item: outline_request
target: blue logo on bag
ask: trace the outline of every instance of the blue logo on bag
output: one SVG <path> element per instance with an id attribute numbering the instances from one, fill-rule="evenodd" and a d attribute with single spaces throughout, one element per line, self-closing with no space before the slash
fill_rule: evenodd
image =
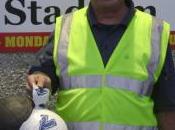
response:
<path id="1" fill-rule="evenodd" d="M 37 93 L 38 96 L 42 96 L 48 93 L 48 90 L 44 88 L 37 88 L 39 89 L 35 89 Z"/>
<path id="2" fill-rule="evenodd" d="M 56 126 L 57 124 L 55 120 L 54 119 L 50 119 L 49 121 L 48 116 L 49 115 L 41 115 L 40 125 L 39 130 L 49 130 L 47 129 L 52 128 Z"/>

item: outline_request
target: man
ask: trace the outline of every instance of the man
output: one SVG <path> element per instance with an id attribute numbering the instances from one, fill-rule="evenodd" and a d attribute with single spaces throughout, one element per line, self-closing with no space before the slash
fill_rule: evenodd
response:
<path id="1" fill-rule="evenodd" d="M 69 130 L 152 130 L 157 129 L 157 124 L 161 130 L 174 130 L 175 113 L 174 112 L 175 104 L 174 100 L 175 94 L 175 86 L 174 69 L 172 59 L 171 52 L 168 46 L 169 26 L 166 22 L 159 20 L 147 14 L 134 9 L 133 1 L 129 0 L 91 0 L 88 8 L 84 8 L 71 14 L 57 18 L 55 31 L 46 47 L 40 52 L 39 59 L 40 63 L 31 68 L 28 77 L 29 89 L 32 89 L 32 84 L 36 84 L 43 87 L 50 87 L 54 92 L 58 87 L 58 100 L 56 106 L 56 111 L 67 123 Z M 153 107 L 155 110 L 153 113 Z M 156 121 L 155 113 L 157 117 Z"/>

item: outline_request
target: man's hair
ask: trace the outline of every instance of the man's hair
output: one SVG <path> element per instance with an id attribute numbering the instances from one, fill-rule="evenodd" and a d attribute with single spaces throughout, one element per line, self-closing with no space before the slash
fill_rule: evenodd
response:
<path id="1" fill-rule="evenodd" d="M 126 5 L 129 6 L 132 0 L 124 0 Z"/>

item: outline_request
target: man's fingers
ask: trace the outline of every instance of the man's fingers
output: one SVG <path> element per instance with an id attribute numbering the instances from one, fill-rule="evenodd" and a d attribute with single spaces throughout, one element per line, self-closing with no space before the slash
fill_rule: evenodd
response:
<path id="1" fill-rule="evenodd" d="M 35 85 L 39 87 L 46 87 L 50 88 L 51 86 L 51 82 L 50 78 L 46 75 L 42 73 L 36 73 L 38 74 L 33 74 L 28 76 L 27 79 L 29 89 L 28 87 L 28 89 L 32 90 L 33 86 L 34 85 Z"/>
<path id="2" fill-rule="evenodd" d="M 38 76 L 38 79 L 37 86 L 41 87 L 45 87 L 47 84 L 47 78 L 44 76 Z"/>
<path id="3" fill-rule="evenodd" d="M 36 86 L 37 82 L 37 76 L 35 75 L 30 75 L 27 77 L 27 81 L 28 85 L 27 88 L 28 90 L 32 90 L 34 83 Z"/>

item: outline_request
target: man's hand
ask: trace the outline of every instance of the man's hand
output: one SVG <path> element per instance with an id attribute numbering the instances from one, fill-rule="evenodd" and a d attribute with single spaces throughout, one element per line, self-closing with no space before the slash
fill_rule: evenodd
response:
<path id="1" fill-rule="evenodd" d="M 30 75 L 28 75 L 27 80 L 28 84 L 27 89 L 31 91 L 33 89 L 33 85 L 37 85 L 39 87 L 46 87 L 50 89 L 51 89 L 51 80 L 46 74 L 39 72 L 35 73 Z"/>
<path id="2" fill-rule="evenodd" d="M 175 130 L 175 111 L 169 111 L 165 112 L 160 112 L 156 115 L 158 120 L 158 129 L 161 130 Z"/>

